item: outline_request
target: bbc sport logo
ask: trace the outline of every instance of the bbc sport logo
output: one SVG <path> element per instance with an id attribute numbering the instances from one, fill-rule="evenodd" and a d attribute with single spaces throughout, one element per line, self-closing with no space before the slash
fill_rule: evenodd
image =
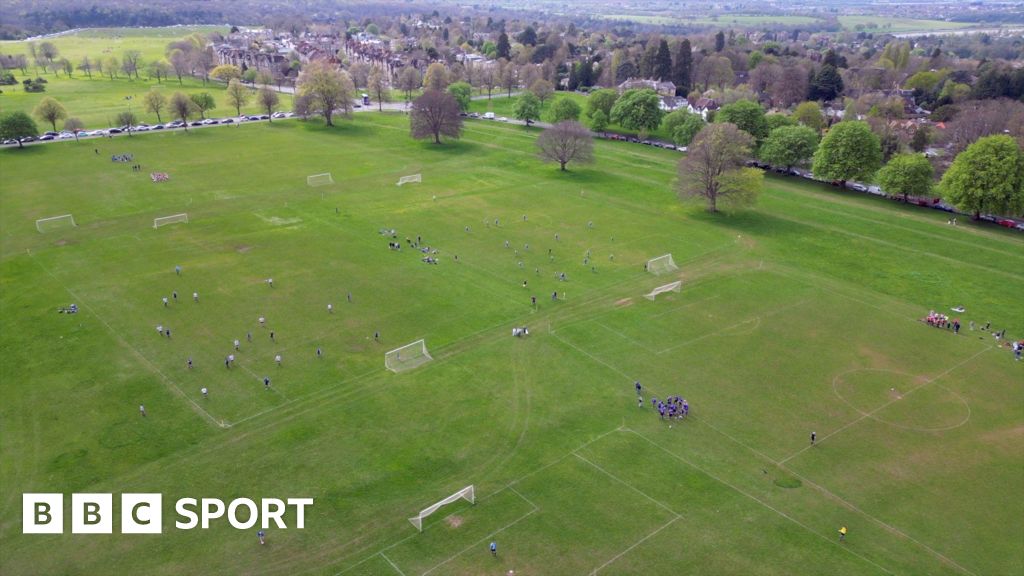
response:
<path id="1" fill-rule="evenodd" d="M 237 498 L 226 504 L 217 498 L 181 498 L 175 504 L 176 519 L 174 525 L 178 530 L 209 529 L 212 520 L 225 519 L 234 528 L 241 530 L 253 528 L 258 522 L 263 530 L 270 528 L 272 523 L 279 529 L 288 529 L 285 518 L 289 507 L 294 507 L 294 529 L 304 529 L 306 508 L 313 505 L 313 498 L 261 498 L 259 502 L 246 498 Z M 71 534 L 113 534 L 114 525 L 114 495 L 109 493 L 71 493 Z M 125 493 L 120 495 L 120 534 L 159 534 L 163 532 L 163 496 L 159 493 Z M 23 534 L 63 534 L 65 529 L 64 516 L 65 495 L 60 493 L 24 493 L 23 498 Z"/>

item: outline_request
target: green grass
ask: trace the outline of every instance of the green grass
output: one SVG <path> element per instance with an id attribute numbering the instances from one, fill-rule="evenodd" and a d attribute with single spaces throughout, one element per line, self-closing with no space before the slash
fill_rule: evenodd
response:
<path id="1" fill-rule="evenodd" d="M 965 329 L 959 337 L 916 321 L 930 310 L 966 305 L 963 317 L 1024 335 L 1024 240 L 985 226 L 946 227 L 944 215 L 770 175 L 757 209 L 715 216 L 677 201 L 671 188 L 679 153 L 614 142 L 596 142 L 597 163 L 564 173 L 535 159 L 535 129 L 469 121 L 462 141 L 438 146 L 410 141 L 404 115 L 362 114 L 330 131 L 316 123 L 291 122 L 146 135 L 78 145 L 73 142 L 0 151 L 0 314 L 3 318 L 0 408 L 0 574 L 398 574 L 583 574 L 1012 574 L 1024 572 L 1021 529 L 1024 450 L 1020 364 L 985 335 Z M 161 536 L 33 536 L 20 534 L 21 492 L 163 492 L 165 533 Z M 176 531 L 172 501 L 185 497 L 314 497 L 304 530 L 270 530 L 267 547 L 216 520 L 210 530 Z M 656 397 L 683 394 L 692 406 L 691 418 L 670 428 L 633 397 L 634 378 Z M 384 351 L 424 337 L 435 361 L 397 375 L 383 370 Z M 469 483 L 477 487 L 477 504 L 445 507 L 418 534 L 405 518 Z M 387 250 L 383 226 L 439 249 L 439 266 L 422 264 L 419 252 Z M 107 158 L 126 151 L 172 180 L 158 185 Z M 645 259 L 671 251 L 680 271 L 656 278 L 641 270 Z M 79 227 L 39 234 L 35 219 L 72 212 Z M 650 302 L 641 295 L 678 277 L 685 289 Z M 191 223 L 152 230 L 152 218 L 184 211 Z M 334 187 L 307 188 L 307 174 L 331 171 Z M 235 337 L 243 341 L 234 370 L 221 363 Z M 424 183 L 395 187 L 398 176 L 422 172 Z M 185 300 L 164 309 L 159 299 L 174 290 Z M 82 307 L 76 316 L 55 313 L 71 301 Z M 512 326 L 529 326 L 530 338 L 511 338 Z M 173 328 L 171 340 L 153 334 L 157 323 Z M 500 543 L 497 560 L 485 551 L 490 539 Z M 835 536 L 842 524 L 851 530 L 844 545 Z M 582 262 L 589 249 L 597 271 Z"/>
<path id="2" fill-rule="evenodd" d="M 112 80 L 95 76 L 91 80 L 77 73 L 71 80 L 65 76 L 57 77 L 50 74 L 42 76 L 48 80 L 45 93 L 25 93 L 20 84 L 0 96 L 0 113 L 22 111 L 31 115 L 39 101 L 48 96 L 62 102 L 69 116 L 81 118 L 88 129 L 104 128 L 117 125 L 116 116 L 130 107 L 142 123 L 154 124 L 158 122 L 158 115 L 146 111 L 143 98 L 150 89 L 160 90 L 169 98 L 175 91 L 189 94 L 208 92 L 212 94 L 218 107 L 208 112 L 207 117 L 236 116 L 235 108 L 227 104 L 224 84 L 213 82 L 205 84 L 199 79 L 184 79 L 180 85 L 176 79 L 159 82 L 145 79 L 145 75 L 139 80 L 121 78 Z M 256 102 L 256 95 L 254 91 L 248 105 L 242 108 L 242 114 L 264 113 Z M 292 95 L 280 93 L 279 110 L 292 110 Z M 40 129 L 44 131 L 52 129 L 49 124 L 35 117 Z M 162 114 L 162 120 L 166 122 L 173 118 L 166 109 Z M 58 121 L 57 129 L 62 128 Z M 23 78 L 18 76 L 19 83 Z"/>
<path id="3" fill-rule="evenodd" d="M 840 25 L 849 30 L 853 30 L 859 25 L 866 26 L 874 23 L 878 28 L 865 28 L 866 31 L 874 30 L 879 32 L 898 33 L 925 32 L 955 30 L 972 26 L 974 24 L 957 22 L 949 22 L 938 20 L 932 20 L 901 18 L 896 18 L 885 16 L 839 16 Z"/>
<path id="4" fill-rule="evenodd" d="M 77 66 L 84 56 L 89 56 L 92 60 L 114 56 L 120 61 L 125 51 L 131 49 L 140 51 L 142 60 L 148 62 L 165 57 L 166 47 L 170 42 L 184 38 L 193 33 L 228 32 L 229 28 L 225 26 L 175 26 L 158 28 L 95 28 L 83 30 L 74 33 L 46 39 L 56 46 L 59 52 L 58 58 L 67 58 Z M 30 54 L 26 41 L 0 41 L 0 53 L 11 54 Z M 35 41 L 37 45 L 43 41 Z"/>

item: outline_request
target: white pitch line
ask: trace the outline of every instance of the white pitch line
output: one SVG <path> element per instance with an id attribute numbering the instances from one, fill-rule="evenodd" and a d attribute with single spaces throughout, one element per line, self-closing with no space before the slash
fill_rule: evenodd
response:
<path id="1" fill-rule="evenodd" d="M 405 573 L 389 558 L 385 555 L 383 551 L 378 554 L 387 561 L 401 576 L 405 576 Z"/>
<path id="2" fill-rule="evenodd" d="M 632 485 L 632 484 L 618 477 L 599 465 L 583 456 L 577 452 L 572 453 L 579 459 L 593 467 L 617 482 L 630 489 L 677 517 L 681 517 L 681 515 L 666 504 L 658 500 Z"/>
<path id="3" fill-rule="evenodd" d="M 653 441 L 643 434 L 634 430 L 625 430 L 636 435 L 674 458 L 750 499 L 809 532 L 813 535 L 835 545 L 839 545 L 836 541 L 816 531 L 809 526 L 751 494 L 719 477 Z M 895 575 L 896 573 L 884 567 L 863 555 L 846 546 L 840 546 L 843 550 L 861 559 L 886 573 Z"/>
<path id="4" fill-rule="evenodd" d="M 537 512 L 539 509 L 533 509 L 508 524 L 489 534 L 483 538 L 477 541 L 422 573 L 421 576 L 426 576 L 437 569 L 472 549 L 491 539 L 498 534 L 508 529 Z"/>
<path id="5" fill-rule="evenodd" d="M 866 419 L 870 418 L 876 413 L 884 409 L 903 398 L 905 398 L 914 392 L 923 388 L 939 380 L 956 369 L 968 363 L 978 356 L 992 349 L 990 348 L 984 348 L 924 383 L 910 390 L 899 398 L 894 398 L 875 409 L 864 413 L 859 417 L 817 440 L 816 445 Z M 778 464 L 781 465 L 785 463 L 813 447 L 813 445 L 808 445 L 793 454 L 779 461 Z"/>
<path id="6" fill-rule="evenodd" d="M 614 562 L 647 540 L 653 537 L 669 526 L 682 518 L 683 517 L 677 515 L 666 523 L 652 532 L 642 538 L 624 550 L 590 572 L 590 576 L 594 576 L 601 570 Z"/>

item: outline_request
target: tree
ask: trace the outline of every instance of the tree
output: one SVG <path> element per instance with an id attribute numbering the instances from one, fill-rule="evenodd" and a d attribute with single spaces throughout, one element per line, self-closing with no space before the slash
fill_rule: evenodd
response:
<path id="1" fill-rule="evenodd" d="M 601 89 L 591 93 L 587 100 L 587 115 L 593 118 L 595 112 L 599 111 L 603 112 L 606 117 L 610 118 L 611 111 L 619 97 L 618 91 L 611 89 Z"/>
<path id="2" fill-rule="evenodd" d="M 528 127 L 534 121 L 540 119 L 541 105 L 540 100 L 531 91 L 527 91 L 520 94 L 516 101 L 513 110 L 513 114 L 517 119 L 525 121 Z"/>
<path id="3" fill-rule="evenodd" d="M 64 130 L 73 133 L 77 142 L 79 139 L 79 133 L 83 131 L 85 126 L 82 120 L 76 117 L 69 117 L 64 122 Z"/>
<path id="4" fill-rule="evenodd" d="M 609 121 L 607 114 L 602 110 L 596 110 L 590 115 L 591 123 L 590 121 L 591 129 L 602 134 L 606 131 Z"/>
<path id="5" fill-rule="evenodd" d="M 692 70 L 693 66 L 692 57 L 692 50 L 690 41 L 684 38 L 678 45 L 672 67 L 672 80 L 676 86 L 677 90 L 676 95 L 686 95 L 692 89 Z"/>
<path id="6" fill-rule="evenodd" d="M 506 62 L 501 66 L 499 79 L 502 88 L 506 89 L 508 98 L 511 98 L 512 90 L 518 86 L 518 73 L 516 65 L 511 62 Z"/>
<path id="7" fill-rule="evenodd" d="M 182 76 L 190 71 L 191 58 L 182 49 L 174 48 L 168 54 L 168 60 L 179 82 L 179 85 L 182 84 Z"/>
<path id="8" fill-rule="evenodd" d="M 467 82 L 457 82 L 448 86 L 448 93 L 452 95 L 456 100 L 459 106 L 460 112 L 467 112 L 471 102 L 472 88 Z"/>
<path id="9" fill-rule="evenodd" d="M 880 141 L 865 121 L 844 121 L 832 127 L 821 142 L 814 156 L 813 172 L 816 177 L 827 180 L 837 180 L 843 182 L 850 180 L 869 180 L 882 164 L 882 154 Z"/>
<path id="10" fill-rule="evenodd" d="M 34 109 L 33 114 L 42 120 L 50 122 L 54 131 L 56 131 L 56 121 L 61 120 L 67 117 L 67 112 L 63 105 L 51 97 L 44 97 Z"/>
<path id="11" fill-rule="evenodd" d="M 940 187 L 943 198 L 961 210 L 973 213 L 976 219 L 982 214 L 1019 214 L 1024 208 L 1024 157 L 1016 141 L 1009 135 L 994 135 L 979 139 L 958 155 L 941 180 Z"/>
<path id="12" fill-rule="evenodd" d="M 660 97 L 651 89 L 632 89 L 623 93 L 612 108 L 610 118 L 612 122 L 628 130 L 635 130 L 643 134 L 655 130 L 660 124 L 663 112 L 660 108 Z"/>
<path id="13" fill-rule="evenodd" d="M 186 132 L 188 131 L 188 121 L 198 112 L 198 108 L 189 96 L 180 92 L 175 92 L 170 99 L 169 107 L 174 116 L 181 121 Z"/>
<path id="14" fill-rule="evenodd" d="M 731 61 L 726 56 L 716 56 L 712 55 L 706 57 L 698 64 L 697 71 L 698 80 L 703 84 L 703 90 L 706 91 L 712 86 L 722 87 L 727 84 L 731 84 L 734 79 L 734 74 Z"/>
<path id="15" fill-rule="evenodd" d="M 314 61 L 306 65 L 297 80 L 297 93 L 309 95 L 313 98 L 314 107 L 324 116 L 327 126 L 333 126 L 332 118 L 337 110 L 341 111 L 342 116 L 350 118 L 353 108 L 353 101 L 355 90 L 351 79 L 346 72 L 338 70 L 326 61 Z"/>
<path id="16" fill-rule="evenodd" d="M 250 91 L 241 83 L 239 79 L 231 79 L 228 83 L 226 90 L 226 96 L 228 105 L 236 108 L 236 115 L 241 116 L 240 108 L 248 104 L 250 97 Z"/>
<path id="17" fill-rule="evenodd" d="M 429 89 L 413 101 L 410 116 L 411 136 L 416 139 L 433 138 L 436 145 L 441 143 L 441 136 L 457 139 L 461 136 L 462 128 L 462 119 L 459 114 L 459 105 L 451 94 Z"/>
<path id="18" fill-rule="evenodd" d="M 141 53 L 139 50 L 132 49 L 124 51 L 122 58 L 122 67 L 130 77 L 133 72 L 137 80 L 139 78 L 138 71 L 142 64 L 141 57 Z"/>
<path id="19" fill-rule="evenodd" d="M 422 84 L 422 80 L 419 70 L 412 66 L 405 66 L 399 74 L 398 82 L 398 86 L 405 94 L 406 103 L 410 100 L 412 92 L 420 88 Z"/>
<path id="20" fill-rule="evenodd" d="M 555 123 L 552 127 L 547 129 L 538 137 L 536 144 L 539 150 L 539 155 L 542 160 L 559 163 L 561 171 L 566 171 L 566 165 L 571 162 L 584 163 L 589 163 L 593 161 L 593 145 L 592 136 L 589 130 L 577 121 L 567 120 Z"/>
<path id="21" fill-rule="evenodd" d="M 495 49 L 497 58 L 509 59 L 511 48 L 508 36 L 504 31 L 499 36 Z"/>
<path id="22" fill-rule="evenodd" d="M 765 118 L 768 128 L 768 133 L 777 128 L 785 126 L 798 126 L 797 122 L 789 116 L 782 114 L 774 113 L 776 114 L 766 114 Z"/>
<path id="23" fill-rule="evenodd" d="M 216 108 L 216 103 L 214 98 L 210 93 L 202 92 L 202 93 L 191 94 L 191 99 L 196 105 L 198 111 L 199 111 L 201 118 L 205 119 L 205 113 Z"/>
<path id="24" fill-rule="evenodd" d="M 37 136 L 39 132 L 38 128 L 30 116 L 22 112 L 11 112 L 0 117 L 0 140 L 13 139 L 18 141 L 19 148 L 23 147 L 22 141 L 24 138 Z"/>
<path id="25" fill-rule="evenodd" d="M 438 62 L 434 62 L 428 66 L 423 79 L 423 85 L 424 89 L 430 89 L 438 91 L 444 91 L 449 84 L 448 71 L 444 64 Z"/>
<path id="26" fill-rule="evenodd" d="M 736 205 L 752 204 L 763 185 L 763 174 L 760 170 L 744 167 L 753 139 L 749 134 L 729 123 L 715 123 L 708 125 L 698 133 L 690 144 L 686 157 L 680 160 L 678 167 L 678 192 L 681 198 L 703 198 L 707 203 L 707 211 L 718 212 L 720 202 L 727 202 Z"/>
<path id="27" fill-rule="evenodd" d="M 919 153 L 924 152 L 931 141 L 931 130 L 925 125 L 920 125 L 914 132 L 909 145 L 912 150 Z"/>
<path id="28" fill-rule="evenodd" d="M 684 108 L 679 108 L 665 115 L 662 121 L 661 126 L 664 132 L 670 135 L 674 133 L 677 128 L 685 123 L 687 119 L 695 115 Z"/>
<path id="29" fill-rule="evenodd" d="M 304 120 L 307 120 L 312 111 L 312 98 L 307 95 L 296 95 L 293 99 L 293 109 L 294 113 Z"/>
<path id="30" fill-rule="evenodd" d="M 348 66 L 348 72 L 353 82 L 354 86 L 359 87 L 365 87 L 367 86 L 369 74 L 371 70 L 371 65 L 361 61 L 357 61 Z"/>
<path id="31" fill-rule="evenodd" d="M 167 103 L 167 97 L 160 91 L 152 88 L 143 98 L 145 109 L 149 112 L 157 115 L 158 122 L 162 122 L 161 112 L 163 111 Z"/>
<path id="32" fill-rule="evenodd" d="M 87 55 L 83 57 L 78 66 L 78 69 L 86 73 L 88 78 L 92 79 L 91 72 L 93 68 L 93 64 Z"/>
<path id="33" fill-rule="evenodd" d="M 700 115 L 696 114 L 689 114 L 682 123 L 674 127 L 670 135 L 674 143 L 678 146 L 689 146 L 693 139 L 704 127 L 705 123 Z"/>
<path id="34" fill-rule="evenodd" d="M 537 34 L 532 26 L 527 26 L 517 37 L 517 39 L 521 44 L 526 45 L 533 46 L 537 44 Z"/>
<path id="35" fill-rule="evenodd" d="M 565 121 L 578 121 L 582 110 L 580 106 L 572 98 L 564 97 L 554 102 L 550 112 L 550 120 L 553 124 Z"/>
<path id="36" fill-rule="evenodd" d="M 820 134 L 821 131 L 824 127 L 824 117 L 820 107 L 817 102 L 811 101 L 800 103 L 793 112 L 793 118 L 800 124 L 813 129 Z"/>
<path id="37" fill-rule="evenodd" d="M 269 116 L 273 114 L 275 109 L 278 105 L 280 100 L 277 92 L 271 88 L 264 85 L 257 93 L 257 101 L 261 109 Z M 272 122 L 272 116 L 270 121 Z"/>
<path id="38" fill-rule="evenodd" d="M 232 80 L 241 80 L 242 76 L 242 72 L 237 66 L 225 64 L 216 66 L 210 73 L 211 77 L 222 82 L 228 83 Z"/>
<path id="39" fill-rule="evenodd" d="M 793 63 L 782 68 L 781 75 L 772 84 L 769 88 L 769 92 L 775 106 L 782 107 L 788 107 L 803 101 L 807 98 L 809 90 L 809 78 L 807 70 L 803 66 Z"/>
<path id="40" fill-rule="evenodd" d="M 165 60 L 155 60 L 148 65 L 148 75 L 157 79 L 160 84 L 163 78 L 169 77 L 173 70 L 170 64 Z"/>
<path id="41" fill-rule="evenodd" d="M 806 126 L 782 126 L 771 131 L 769 136 L 764 142 L 759 151 L 759 157 L 764 161 L 773 166 L 782 166 L 788 169 L 813 157 L 818 145 L 818 132 Z"/>
<path id="42" fill-rule="evenodd" d="M 844 88 L 843 80 L 837 69 L 831 65 L 825 64 L 818 71 L 810 83 L 809 92 L 809 99 L 828 101 L 834 99 L 843 92 Z"/>
<path id="43" fill-rule="evenodd" d="M 375 65 L 372 70 L 368 78 L 367 85 L 367 89 L 373 97 L 378 103 L 379 111 L 382 111 L 382 106 L 384 102 L 390 101 L 390 89 L 388 79 L 381 67 Z"/>
<path id="44" fill-rule="evenodd" d="M 715 52 L 722 52 L 724 48 L 725 44 L 725 38 L 724 31 L 720 30 L 715 36 Z"/>
<path id="45" fill-rule="evenodd" d="M 133 127 L 138 124 L 138 119 L 134 112 L 129 110 L 119 113 L 116 117 L 116 123 L 127 128 L 129 136 L 131 136 L 133 131 Z"/>
<path id="46" fill-rule="evenodd" d="M 653 70 L 653 77 L 659 80 L 666 81 L 671 79 L 672 75 L 672 59 L 667 40 L 661 39 L 655 56 Z"/>
<path id="47" fill-rule="evenodd" d="M 715 117 L 715 122 L 731 123 L 752 135 L 758 144 L 768 136 L 768 124 L 765 118 L 765 111 L 760 105 L 749 100 L 741 100 L 721 107 Z"/>
<path id="48" fill-rule="evenodd" d="M 887 193 L 902 195 L 903 201 L 907 202 L 908 196 L 927 196 L 931 190 L 933 182 L 934 170 L 928 159 L 921 154 L 900 154 L 892 157 L 889 162 L 878 171 L 877 180 L 882 189 Z"/>
<path id="49" fill-rule="evenodd" d="M 554 93 L 554 87 L 552 83 L 544 79 L 538 79 L 528 88 L 537 98 L 540 102 L 542 108 L 546 101 L 552 97 Z"/>
<path id="50" fill-rule="evenodd" d="M 55 59 L 59 54 L 58 48 L 52 43 L 48 41 L 44 41 L 38 45 L 38 55 L 43 58 L 52 65 Z"/>
<path id="51" fill-rule="evenodd" d="M 117 58 L 113 56 L 111 56 L 101 61 L 103 62 L 102 67 L 106 71 L 108 75 L 111 80 L 117 78 L 117 73 L 120 68 L 119 62 Z"/>

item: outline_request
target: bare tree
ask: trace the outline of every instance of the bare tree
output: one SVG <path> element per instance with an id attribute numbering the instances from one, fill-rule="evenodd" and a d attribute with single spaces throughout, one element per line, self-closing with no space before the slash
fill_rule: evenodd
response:
<path id="1" fill-rule="evenodd" d="M 179 82 L 179 86 L 182 82 L 182 76 L 188 73 L 192 63 L 189 56 L 183 50 L 176 48 L 169 52 L 168 56 L 168 60 Z"/>
<path id="2" fill-rule="evenodd" d="M 695 136 L 688 149 L 688 155 L 678 163 L 678 192 L 681 198 L 702 198 L 706 200 L 708 212 L 718 212 L 718 202 L 727 200 L 740 204 L 753 202 L 762 184 L 763 174 L 758 170 L 744 167 L 744 162 L 750 155 L 753 137 L 732 123 L 714 123 L 706 126 Z"/>
<path id="3" fill-rule="evenodd" d="M 529 89 L 538 99 L 543 107 L 544 103 L 554 95 L 554 87 L 551 82 L 543 79 L 540 79 L 529 85 Z"/>
<path id="4" fill-rule="evenodd" d="M 378 103 L 379 111 L 382 111 L 382 106 L 384 102 L 390 101 L 390 90 L 387 76 L 383 69 L 379 66 L 374 66 L 368 78 L 367 85 L 368 90 Z"/>
<path id="5" fill-rule="evenodd" d="M 248 103 L 250 96 L 248 89 L 237 79 L 233 79 L 229 81 L 226 91 L 227 100 L 229 105 L 236 108 L 236 114 L 240 116 L 240 109 Z"/>
<path id="6" fill-rule="evenodd" d="M 258 102 L 263 111 L 268 115 L 272 115 L 274 113 L 274 109 L 279 103 L 279 97 L 276 91 L 269 87 L 263 86 L 259 91 L 257 97 Z"/>
<path id="7" fill-rule="evenodd" d="M 77 142 L 79 139 L 79 133 L 84 130 L 84 123 L 78 117 L 69 117 L 64 122 L 64 130 L 73 133 Z"/>
<path id="8" fill-rule="evenodd" d="M 91 72 L 93 68 L 93 64 L 87 55 L 83 57 L 78 66 L 78 69 L 86 73 L 88 78 L 92 79 Z"/>
<path id="9" fill-rule="evenodd" d="M 557 162 L 560 166 L 561 171 L 566 171 L 566 166 L 569 162 L 588 163 L 593 162 L 593 145 L 592 136 L 589 130 L 577 121 L 567 120 L 555 124 L 541 133 L 536 142 L 540 158 L 546 161 Z"/>
<path id="10" fill-rule="evenodd" d="M 180 119 L 186 132 L 188 131 L 188 122 L 199 111 L 198 107 L 192 99 L 187 95 L 180 92 L 175 92 L 170 99 L 170 110 L 176 118 Z"/>
<path id="11" fill-rule="evenodd" d="M 421 139 L 433 137 L 434 143 L 441 144 L 441 135 L 455 139 L 461 137 L 462 125 L 462 119 L 459 114 L 460 110 L 457 101 L 451 94 L 429 89 L 413 101 L 410 118 L 411 134 L 414 139 Z"/>
<path id="12" fill-rule="evenodd" d="M 124 51 L 122 66 L 126 73 L 130 76 L 133 71 L 137 80 L 139 78 L 138 71 L 141 64 L 141 51 L 132 49 Z"/>
<path id="13" fill-rule="evenodd" d="M 167 102 L 166 96 L 161 92 L 159 90 L 151 89 L 143 98 L 146 110 L 157 115 L 158 122 L 162 122 L 161 113 L 166 106 Z"/>
<path id="14" fill-rule="evenodd" d="M 422 81 L 419 71 L 414 66 L 407 66 L 401 70 L 398 79 L 398 88 L 404 92 L 407 103 L 411 98 L 411 93 L 421 87 Z"/>
<path id="15" fill-rule="evenodd" d="M 808 94 L 808 87 L 809 79 L 807 71 L 804 67 L 795 63 L 783 67 L 779 77 L 768 87 L 769 93 L 775 106 L 786 108 L 805 100 Z"/>
<path id="16" fill-rule="evenodd" d="M 497 74 L 493 65 L 486 65 L 479 74 L 479 81 L 481 88 L 487 90 L 488 100 L 490 100 L 494 89 L 497 85 Z"/>
<path id="17" fill-rule="evenodd" d="M 355 87 L 359 88 L 367 86 L 368 79 L 371 68 L 369 64 L 361 61 L 357 61 L 349 66 L 348 71 L 349 74 Z"/>

